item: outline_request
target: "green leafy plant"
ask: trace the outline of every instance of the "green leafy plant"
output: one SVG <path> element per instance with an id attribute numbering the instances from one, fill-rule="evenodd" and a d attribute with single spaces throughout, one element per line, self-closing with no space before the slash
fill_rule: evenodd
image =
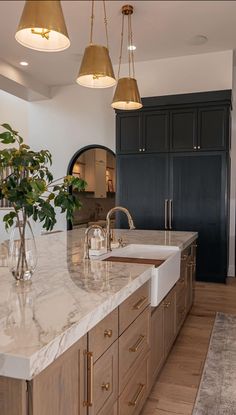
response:
<path id="1" fill-rule="evenodd" d="M 36 152 L 23 142 L 22 137 L 7 123 L 1 125 L 5 131 L 0 134 L 0 143 L 5 144 L 6 147 L 0 150 L 0 200 L 5 199 L 9 201 L 13 209 L 3 217 L 7 230 L 16 222 L 21 230 L 22 246 L 22 251 L 24 251 L 24 233 L 26 224 L 29 218 L 42 222 L 42 226 L 47 230 L 52 230 L 56 222 L 56 217 L 55 208 L 60 207 L 62 213 L 66 211 L 66 218 L 72 221 L 74 209 L 82 207 L 79 198 L 69 191 L 70 187 L 79 191 L 83 191 L 86 185 L 85 181 L 70 175 L 54 180 L 53 176 L 48 167 L 52 162 L 52 158 L 49 150 L 43 150 Z M 4 173 L 7 167 L 10 172 L 5 178 Z M 16 146 L 11 148 L 11 143 Z"/>

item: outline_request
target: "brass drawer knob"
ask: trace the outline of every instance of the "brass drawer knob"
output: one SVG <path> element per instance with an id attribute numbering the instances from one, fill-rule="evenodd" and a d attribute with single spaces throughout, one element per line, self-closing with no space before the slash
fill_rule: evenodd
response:
<path id="1" fill-rule="evenodd" d="M 171 302 L 166 302 L 168 303 L 164 303 L 164 308 L 169 308 L 169 307 L 171 304 Z"/>
<path id="2" fill-rule="evenodd" d="M 104 332 L 104 337 L 108 337 L 111 338 L 113 334 L 113 331 L 110 329 L 106 329 Z"/>
<path id="3" fill-rule="evenodd" d="M 101 389 L 104 391 L 108 391 L 110 388 L 110 384 L 108 381 L 107 383 L 103 383 L 101 386 Z"/>

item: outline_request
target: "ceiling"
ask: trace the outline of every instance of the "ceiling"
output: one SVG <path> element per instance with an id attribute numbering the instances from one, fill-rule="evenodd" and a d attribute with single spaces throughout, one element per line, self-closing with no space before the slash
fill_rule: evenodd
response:
<path id="1" fill-rule="evenodd" d="M 210 52 L 231 49 L 236 49 L 236 1 L 226 1 L 134 1 L 130 3 L 134 6 L 133 25 L 134 44 L 138 47 L 135 53 L 135 60 L 140 61 Z M 35 79 L 48 86 L 74 84 L 79 67 L 84 48 L 88 44 L 91 1 L 61 1 L 67 26 L 71 41 L 71 47 L 66 51 L 54 53 L 48 53 L 33 51 L 20 45 L 15 40 L 14 35 L 25 1 L 2 1 L 0 3 L 0 58 L 30 75 Z M 111 0 L 106 2 L 107 7 L 110 53 L 113 63 L 118 62 L 121 25 L 121 7 L 127 2 Z M 98 43 L 104 43 L 105 39 L 101 1 L 96 1 L 95 6 L 95 33 L 94 40 Z M 206 44 L 198 45 L 194 44 L 194 38 L 197 34 L 207 36 L 208 40 Z M 29 66 L 23 69 L 18 63 L 23 60 L 29 62 Z"/>

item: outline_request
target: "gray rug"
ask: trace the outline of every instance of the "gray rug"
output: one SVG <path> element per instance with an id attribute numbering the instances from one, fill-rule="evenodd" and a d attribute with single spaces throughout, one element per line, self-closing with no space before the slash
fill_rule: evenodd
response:
<path id="1" fill-rule="evenodd" d="M 192 415 L 236 415 L 236 316 L 221 313 L 217 313 L 213 329 L 209 348 L 195 405 Z"/>

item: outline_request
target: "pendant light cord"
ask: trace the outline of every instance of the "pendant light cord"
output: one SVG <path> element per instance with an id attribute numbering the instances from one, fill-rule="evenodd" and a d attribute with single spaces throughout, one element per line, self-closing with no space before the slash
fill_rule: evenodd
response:
<path id="1" fill-rule="evenodd" d="M 108 28 L 107 19 L 106 9 L 105 0 L 103 0 L 104 19 L 105 31 L 106 37 L 106 41 L 107 49 L 109 50 L 108 32 Z M 94 14 L 94 0 L 92 0 L 91 13 L 91 19 L 90 36 L 90 44 L 94 43 L 93 42 L 93 31 L 95 15 Z"/>
<path id="2" fill-rule="evenodd" d="M 108 34 L 108 30 L 107 19 L 106 11 L 105 0 L 103 0 L 104 17 L 105 31 L 106 35 L 107 49 L 109 50 Z"/>
<path id="3" fill-rule="evenodd" d="M 119 59 L 118 76 L 118 80 L 120 77 L 121 62 L 122 60 L 123 45 L 124 29 L 124 14 L 122 14 L 122 27 L 121 34 L 120 51 Z"/>
<path id="4" fill-rule="evenodd" d="M 91 20 L 90 35 L 90 44 L 92 44 L 93 38 L 93 33 L 94 19 L 95 15 L 94 17 L 94 0 L 92 0 L 91 15 Z"/>
<path id="5" fill-rule="evenodd" d="M 133 78 L 135 78 L 135 74 L 134 59 L 134 53 L 133 49 L 131 50 L 130 51 L 131 58 L 132 68 L 132 72 Z M 130 30 L 130 46 L 133 47 L 133 37 L 132 28 L 131 19 L 131 15 L 129 15 L 130 21 L 130 26 L 129 24 L 130 28 L 129 28 Z"/>

